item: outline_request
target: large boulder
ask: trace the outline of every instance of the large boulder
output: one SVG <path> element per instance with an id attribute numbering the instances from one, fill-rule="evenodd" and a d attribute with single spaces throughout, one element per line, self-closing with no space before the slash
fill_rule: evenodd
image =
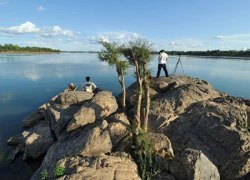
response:
<path id="1" fill-rule="evenodd" d="M 102 154 L 109 153 L 110 153 L 112 149 L 112 143 L 110 138 L 109 133 L 107 130 L 103 130 L 99 127 L 92 126 L 88 126 L 88 127 L 78 129 L 69 133 L 62 134 L 58 140 L 58 141 L 53 144 L 48 151 L 44 159 L 40 168 L 35 174 L 40 173 L 42 168 L 43 169 L 47 169 L 49 168 L 59 160 L 62 159 L 66 157 L 77 156 L 89 156 L 87 157 L 98 156 Z"/>
<path id="2" fill-rule="evenodd" d="M 66 90 L 63 92 L 57 97 L 56 102 L 60 104 L 67 104 L 71 105 L 74 104 L 78 104 L 83 103 L 83 102 L 92 98 L 94 94 L 92 93 L 91 93 L 84 91 L 70 91 Z"/>
<path id="3" fill-rule="evenodd" d="M 188 148 L 196 149 L 203 152 L 219 169 L 220 174 L 223 179 L 235 179 L 242 178 L 250 173 L 250 134 L 246 129 L 247 116 L 243 105 L 235 99 L 231 97 L 216 98 L 216 99 L 198 102 L 186 109 L 186 112 L 166 126 L 161 129 L 171 140 L 173 148 L 176 152 L 181 152 Z"/>
<path id="4" fill-rule="evenodd" d="M 217 167 L 200 151 L 199 151 L 192 149 L 187 149 L 180 154 L 176 156 L 170 166 L 170 170 L 173 175 L 179 180 L 219 180 L 220 176 Z"/>
<path id="5" fill-rule="evenodd" d="M 151 98 L 151 104 L 149 118 L 149 126 L 154 130 L 161 128 L 168 125 L 172 121 L 176 119 L 180 114 L 184 112 L 186 108 L 192 104 L 197 102 L 215 98 L 222 95 L 211 86 L 211 85 L 204 81 L 187 77 L 176 77 L 174 78 L 161 78 L 153 80 L 153 87 L 160 92 L 156 95 Z"/>
<path id="6" fill-rule="evenodd" d="M 107 91 L 99 91 L 93 98 L 89 103 L 85 103 L 81 109 L 75 114 L 73 118 L 69 123 L 67 127 L 67 132 L 74 130 L 78 128 L 94 122 L 97 120 L 103 119 L 116 111 L 118 107 L 118 105 L 114 96 L 112 96 L 112 93 Z"/>
<path id="7" fill-rule="evenodd" d="M 67 157 L 59 160 L 46 169 L 41 169 L 33 175 L 32 180 L 41 179 L 42 172 L 47 171 L 48 173 L 48 179 L 55 179 L 57 178 L 71 180 L 77 180 L 81 179 L 92 180 L 111 180 L 115 179 L 120 180 L 139 180 L 140 178 L 138 174 L 136 162 L 135 164 L 128 154 L 124 153 L 116 153 L 109 155 L 103 155 L 96 157 L 85 157 L 79 156 Z M 64 174 L 61 178 L 56 176 L 54 172 L 56 166 L 62 167 L 64 170 Z"/>
<path id="8" fill-rule="evenodd" d="M 68 124 L 72 119 L 75 115 L 75 113 L 81 108 L 78 106 L 73 106 L 57 104 L 51 104 L 53 105 L 49 106 L 46 112 L 46 118 L 50 123 L 51 124 L 51 128 L 56 137 L 59 138 L 60 135 L 65 131 Z"/>
<path id="9" fill-rule="evenodd" d="M 47 121 L 43 120 L 32 129 L 31 129 L 29 134 L 25 141 L 25 145 L 24 156 L 25 160 L 27 158 L 37 158 L 42 155 L 45 154 L 52 144 L 53 144 L 54 140 L 54 139 L 51 132 L 49 123 Z"/>

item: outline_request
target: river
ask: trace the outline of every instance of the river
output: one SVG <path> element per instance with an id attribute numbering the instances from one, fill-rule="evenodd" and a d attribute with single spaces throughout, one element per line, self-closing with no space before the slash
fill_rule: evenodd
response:
<path id="1" fill-rule="evenodd" d="M 100 88 L 111 91 L 116 95 L 120 92 L 120 88 L 114 68 L 109 66 L 105 63 L 99 61 L 96 54 L 76 53 L 61 53 L 59 54 L 38 54 L 34 55 L 16 54 L 0 54 L 0 179 L 28 179 L 36 167 L 36 164 L 23 162 L 20 158 L 10 165 L 6 159 L 11 149 L 6 144 L 7 139 L 11 136 L 16 134 L 22 131 L 21 124 L 22 119 L 42 104 L 46 102 L 52 97 L 66 88 L 68 84 L 72 82 L 78 84 L 83 83 L 85 76 L 90 76 L 93 82 Z M 177 74 L 182 74 L 203 79 L 213 85 L 217 90 L 222 91 L 234 96 L 239 96 L 250 99 L 250 60 L 241 59 L 219 58 L 193 57 L 182 56 L 181 60 L 183 67 L 184 73 L 179 65 L 177 69 Z M 178 59 L 178 56 L 170 56 L 167 66 L 170 74 L 172 73 Z M 153 56 L 150 68 L 153 76 L 156 76 L 157 66 L 157 57 Z M 131 67 L 125 80 L 127 85 L 131 84 L 134 80 L 133 70 Z"/>

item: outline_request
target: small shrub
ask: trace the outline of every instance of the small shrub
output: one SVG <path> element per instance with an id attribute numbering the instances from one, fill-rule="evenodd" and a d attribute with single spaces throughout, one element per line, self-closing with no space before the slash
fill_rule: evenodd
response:
<path id="1" fill-rule="evenodd" d="M 135 138 L 134 136 L 133 145 L 133 149 L 132 153 L 131 153 L 139 168 L 140 173 L 143 180 L 149 180 L 153 177 L 157 176 L 160 172 L 160 168 L 159 163 L 160 162 L 159 158 L 154 152 L 152 148 L 152 145 L 149 139 L 148 135 L 149 134 L 142 131 L 140 131 L 138 135 Z"/>
<path id="2" fill-rule="evenodd" d="M 59 177 L 57 176 L 63 176 L 65 173 L 65 168 L 59 165 L 55 165 L 57 166 L 55 167 L 54 172 L 55 176 Z"/>
<path id="3" fill-rule="evenodd" d="M 45 170 L 41 172 L 41 180 L 45 180 L 48 179 L 48 172 L 49 171 Z"/>

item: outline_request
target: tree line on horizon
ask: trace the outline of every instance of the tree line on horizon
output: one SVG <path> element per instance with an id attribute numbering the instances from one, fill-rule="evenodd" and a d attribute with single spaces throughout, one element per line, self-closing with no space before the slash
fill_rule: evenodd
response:
<path id="1" fill-rule="evenodd" d="M 53 52 L 57 53 L 61 51 L 60 50 L 48 48 L 42 47 L 32 47 L 28 46 L 24 47 L 21 47 L 17 45 L 10 44 L 6 44 L 2 45 L 0 43 L 0 52 Z"/>
<path id="2" fill-rule="evenodd" d="M 240 57 L 250 57 L 250 49 L 246 49 L 248 50 L 239 50 L 241 51 L 233 50 L 216 50 L 198 51 L 165 51 L 170 55 L 182 55 L 199 56 L 223 56 Z M 153 51 L 153 54 L 158 54 L 158 52 L 157 51 Z"/>

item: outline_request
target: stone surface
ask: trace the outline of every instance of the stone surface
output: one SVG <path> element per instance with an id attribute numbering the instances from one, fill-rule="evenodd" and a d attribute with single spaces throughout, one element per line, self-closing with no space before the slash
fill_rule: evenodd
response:
<path id="1" fill-rule="evenodd" d="M 65 131 L 68 124 L 72 119 L 80 108 L 79 106 L 72 106 L 66 105 L 54 104 L 49 107 L 48 108 L 46 112 L 46 118 L 50 123 L 51 124 L 51 128 L 56 137 L 59 138 L 60 135 Z"/>
<path id="2" fill-rule="evenodd" d="M 67 128 L 67 132 L 71 131 L 80 127 L 87 125 L 91 123 L 94 123 L 96 119 L 96 114 L 94 109 L 92 108 L 84 107 L 84 106 L 75 114 L 74 115 L 71 121 L 68 123 Z"/>
<path id="3" fill-rule="evenodd" d="M 171 143 L 168 137 L 163 134 L 159 133 L 149 133 L 149 138 L 155 152 L 155 153 L 164 158 L 168 159 L 172 159 L 174 156 L 174 154 Z"/>
<path id="4" fill-rule="evenodd" d="M 94 156 L 98 156 L 105 153 L 110 153 L 112 149 L 112 143 L 110 138 L 109 133 L 107 130 L 103 131 L 98 127 L 92 126 L 94 127 L 89 127 L 77 129 L 76 131 L 70 132 L 71 133 L 61 135 L 57 142 L 54 143 L 50 148 L 45 156 L 41 166 L 40 169 L 46 169 L 51 168 L 51 166 L 57 162 L 57 161 L 66 157 L 77 156 L 86 156 L 90 157 Z M 38 172 L 40 171 L 39 169 Z"/>
<path id="5" fill-rule="evenodd" d="M 122 180 L 139 180 L 140 178 L 138 175 L 137 166 L 129 156 L 125 153 L 106 155 L 102 155 L 98 157 L 88 157 L 76 156 L 64 158 L 56 162 L 53 167 L 55 167 L 55 164 L 64 168 L 65 170 L 65 175 L 60 179 L 75 180 L 83 179 L 86 180 L 115 180 L 113 179 Z M 33 176 L 31 179 L 41 179 L 41 173 L 45 169 L 39 169 Z M 53 172 L 53 168 L 48 168 L 47 170 L 49 175 L 48 179 L 54 179 L 56 178 Z"/>
<path id="6" fill-rule="evenodd" d="M 177 119 L 172 122 L 162 130 L 171 140 L 174 151 L 180 152 L 187 148 L 193 148 L 201 151 L 218 167 L 222 179 L 235 179 L 243 177 L 250 173 L 250 133 L 245 129 L 247 115 L 241 104 L 231 98 L 216 98 L 216 99 L 198 102 L 187 108 L 185 113 L 184 113 Z"/>
<path id="7" fill-rule="evenodd" d="M 111 92 L 105 91 L 99 91 L 93 98 L 89 103 L 84 104 L 84 106 L 75 114 L 73 119 L 68 123 L 67 130 L 68 132 L 74 130 L 78 128 L 94 122 L 97 120 L 103 119 L 116 111 L 118 107 L 115 97 L 113 97 Z"/>
<path id="8" fill-rule="evenodd" d="M 54 140 L 51 133 L 49 124 L 47 121 L 43 120 L 32 129 L 31 128 L 30 133 L 29 135 L 25 141 L 25 145 L 24 156 L 25 160 L 27 158 L 37 158 L 42 155 L 46 153 L 50 146 L 53 144 Z"/>
<path id="9" fill-rule="evenodd" d="M 173 175 L 174 175 L 176 179 L 181 180 L 219 180 L 220 176 L 217 167 L 200 151 L 199 151 L 192 149 L 186 149 L 186 150 L 181 153 L 181 154 L 176 156 L 170 166 L 170 170 Z"/>
<path id="10" fill-rule="evenodd" d="M 68 91 L 66 90 L 58 96 L 57 102 L 61 104 L 67 104 L 71 105 L 74 104 L 81 103 L 92 98 L 94 94 L 92 93 L 91 93 L 84 91 Z"/>
<path id="11" fill-rule="evenodd" d="M 45 118 L 44 114 L 36 110 L 37 111 L 35 111 L 28 116 L 23 120 L 23 128 L 30 128 L 39 123 L 40 121 L 41 120 Z"/>

